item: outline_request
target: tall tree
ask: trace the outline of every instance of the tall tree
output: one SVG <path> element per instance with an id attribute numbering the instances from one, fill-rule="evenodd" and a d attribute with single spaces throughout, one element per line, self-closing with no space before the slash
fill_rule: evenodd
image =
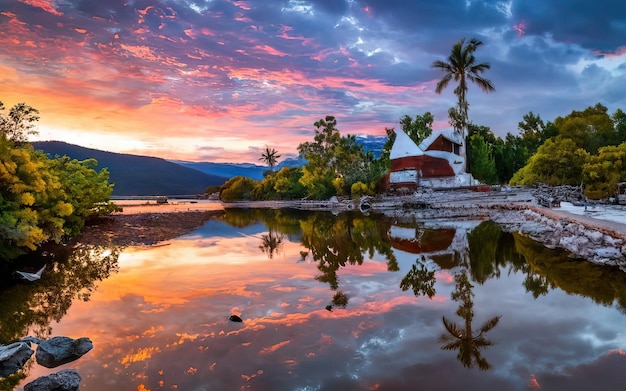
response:
<path id="1" fill-rule="evenodd" d="M 469 137 L 468 154 L 470 158 L 469 170 L 476 179 L 484 183 L 493 184 L 497 182 L 496 166 L 492 151 L 492 144 L 488 144 L 480 134 L 475 134 Z"/>
<path id="2" fill-rule="evenodd" d="M 468 103 L 466 97 L 468 89 L 468 82 L 475 83 L 482 90 L 486 93 L 496 91 L 490 80 L 486 79 L 481 76 L 486 70 L 490 69 L 490 64 L 485 62 L 478 64 L 473 52 L 484 43 L 473 37 L 466 45 L 466 39 L 463 38 L 454 45 L 446 62 L 439 60 L 433 62 L 431 67 L 439 69 L 445 73 L 442 79 L 437 83 L 435 92 L 440 95 L 452 80 L 458 83 L 454 91 L 458 99 L 457 107 L 451 114 L 451 123 L 455 129 L 460 132 L 465 140 L 465 132 L 468 122 Z M 465 155 L 464 147 L 460 154 Z"/>
<path id="3" fill-rule="evenodd" d="M 279 157 L 280 158 L 281 157 L 275 149 L 270 147 L 266 146 L 264 151 L 259 159 L 259 161 L 264 161 L 269 167 L 271 172 L 272 171 L 273 171 Z"/>
<path id="4" fill-rule="evenodd" d="M 18 103 L 10 109 L 8 115 L 3 113 L 5 107 L 1 101 L 0 104 L 0 136 L 19 144 L 28 141 L 28 136 L 38 134 L 34 124 L 40 119 L 38 110 L 24 103 Z"/>

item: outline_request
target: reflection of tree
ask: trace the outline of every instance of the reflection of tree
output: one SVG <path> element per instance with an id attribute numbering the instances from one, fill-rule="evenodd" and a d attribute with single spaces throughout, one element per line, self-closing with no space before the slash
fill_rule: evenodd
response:
<path id="1" fill-rule="evenodd" d="M 339 281 L 337 273 L 339 269 L 348 265 L 362 265 L 365 253 L 372 259 L 376 253 L 384 255 L 388 260 L 387 269 L 391 271 L 398 270 L 397 261 L 387 238 L 389 223 L 371 216 L 364 216 L 359 213 L 345 213 L 335 216 L 328 213 L 314 214 L 301 221 L 302 233 L 302 243 L 309 251 L 321 274 L 315 277 L 320 282 L 328 283 L 332 290 L 337 291 L 339 287 Z M 347 298 L 343 307 L 347 304 Z"/>
<path id="2" fill-rule="evenodd" d="M 75 298 L 88 302 L 91 292 L 96 288 L 96 281 L 101 281 L 118 270 L 117 261 L 122 248 L 90 245 L 81 245 L 74 248 L 67 247 L 64 255 L 62 251 L 58 251 L 54 265 L 48 265 L 42 279 L 32 284 L 22 283 L 11 286 L 0 293 L 2 297 L 0 301 L 0 343 L 6 344 L 24 337 L 27 332 L 34 333 L 37 337 L 44 338 L 48 336 L 50 332 L 49 324 L 53 321 L 59 321 L 65 314 Z"/>
<path id="3" fill-rule="evenodd" d="M 333 306 L 337 307 L 346 308 L 349 298 L 346 294 L 341 291 L 337 291 L 333 297 L 332 302 Z"/>
<path id="4" fill-rule="evenodd" d="M 387 259 L 387 268 L 390 272 L 399 270 L 396 258 L 388 238 L 388 232 L 392 221 L 375 215 L 366 216 L 359 212 L 346 212 L 336 216 L 327 212 L 317 212 L 287 209 L 228 209 L 223 219 L 229 224 L 241 228 L 261 222 L 268 228 L 269 234 L 262 236 L 262 242 L 259 248 L 271 257 L 279 250 L 286 236 L 292 241 L 299 240 L 308 251 L 301 251 L 299 261 L 304 261 L 309 255 L 316 264 L 321 274 L 315 277 L 318 281 L 328 284 L 334 292 L 339 288 L 338 270 L 348 265 L 362 265 L 365 255 L 373 258 L 377 253 Z M 333 303 L 340 297 L 338 307 L 347 305 L 347 297 L 335 296 Z"/>
<path id="5" fill-rule="evenodd" d="M 503 233 L 501 227 L 492 221 L 484 221 L 467 234 L 472 279 L 480 284 L 493 277 L 499 277 L 500 271 L 499 265 L 503 260 L 499 253 L 500 238 Z"/>
<path id="6" fill-rule="evenodd" d="M 271 227 L 268 234 L 263 234 L 261 240 L 263 241 L 259 247 L 262 251 L 268 255 L 269 259 L 273 259 L 274 253 L 278 254 L 278 253 L 283 245 L 284 235 L 276 233 Z"/>
<path id="7" fill-rule="evenodd" d="M 626 313 L 626 274 L 617 267 L 613 268 L 605 265 L 597 265 L 587 261 L 573 259 L 569 257 L 567 252 L 560 250 L 550 249 L 531 239 L 517 234 L 513 234 L 516 248 L 526 261 L 522 270 L 527 274 L 524 283 L 525 288 L 536 297 L 545 294 L 551 289 L 559 288 L 570 294 L 575 294 L 591 298 L 594 302 L 606 306 L 612 306 L 615 302 L 621 312 Z"/>
<path id="8" fill-rule="evenodd" d="M 482 355 L 481 351 L 492 344 L 491 340 L 486 339 L 484 335 L 498 324 L 500 316 L 493 317 L 482 325 L 475 335 L 472 324 L 474 314 L 472 297 L 473 297 L 472 287 L 466 272 L 463 271 L 455 276 L 455 291 L 452 292 L 451 298 L 456 301 L 461 301 L 456 314 L 464 320 L 464 326 L 460 326 L 443 316 L 443 323 L 447 333 L 440 336 L 440 340 L 443 350 L 458 350 L 457 359 L 467 368 L 471 368 L 477 365 L 480 370 L 487 370 L 492 367 Z"/>
<path id="9" fill-rule="evenodd" d="M 418 259 L 406 276 L 401 280 L 400 287 L 403 292 L 411 288 L 416 296 L 424 295 L 432 298 L 436 292 L 434 286 L 436 280 L 435 275 L 435 271 L 429 271 L 425 265 L 425 258 L 423 255 L 421 261 Z"/>

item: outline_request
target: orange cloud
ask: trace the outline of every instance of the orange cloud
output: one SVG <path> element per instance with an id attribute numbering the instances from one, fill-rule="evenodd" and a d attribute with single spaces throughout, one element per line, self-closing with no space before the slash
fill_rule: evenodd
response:
<path id="1" fill-rule="evenodd" d="M 283 347 L 289 344 L 292 341 L 286 340 L 273 345 L 262 349 L 259 353 L 259 354 L 263 355 L 268 354 L 274 352 Z"/>
<path id="2" fill-rule="evenodd" d="M 52 1 L 48 0 L 17 0 L 25 4 L 35 7 L 39 8 L 47 12 L 57 16 L 61 16 L 64 14 L 61 12 L 56 10 L 56 9 Z"/>

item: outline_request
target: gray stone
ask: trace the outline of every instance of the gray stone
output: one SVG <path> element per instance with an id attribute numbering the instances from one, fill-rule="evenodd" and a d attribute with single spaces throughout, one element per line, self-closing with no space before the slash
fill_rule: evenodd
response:
<path id="1" fill-rule="evenodd" d="M 62 371 L 45 376 L 40 377 L 24 386 L 24 391 L 78 391 L 81 379 L 81 377 L 75 369 L 62 370 Z"/>
<path id="2" fill-rule="evenodd" d="M 40 339 L 32 336 L 28 336 L 21 339 L 22 342 L 33 343 L 37 344 L 37 345 L 41 343 L 43 341 Z"/>
<path id="3" fill-rule="evenodd" d="M 0 376 L 5 376 L 13 374 L 20 370 L 32 355 L 33 351 L 28 342 L 16 342 L 8 345 L 0 345 Z"/>
<path id="4" fill-rule="evenodd" d="M 43 341 L 39 344 L 35 355 L 37 363 L 48 368 L 53 368 L 66 363 L 71 362 L 81 357 L 93 348 L 93 343 L 89 338 L 85 337 L 74 339 L 67 337 L 54 337 L 50 339 Z"/>

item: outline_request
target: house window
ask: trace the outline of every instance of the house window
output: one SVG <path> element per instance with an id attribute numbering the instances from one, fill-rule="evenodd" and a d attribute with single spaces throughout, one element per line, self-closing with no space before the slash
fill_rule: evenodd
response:
<path id="1" fill-rule="evenodd" d="M 453 149 L 454 154 L 460 155 L 460 145 L 456 144 L 453 144 L 453 147 L 454 151 Z"/>

